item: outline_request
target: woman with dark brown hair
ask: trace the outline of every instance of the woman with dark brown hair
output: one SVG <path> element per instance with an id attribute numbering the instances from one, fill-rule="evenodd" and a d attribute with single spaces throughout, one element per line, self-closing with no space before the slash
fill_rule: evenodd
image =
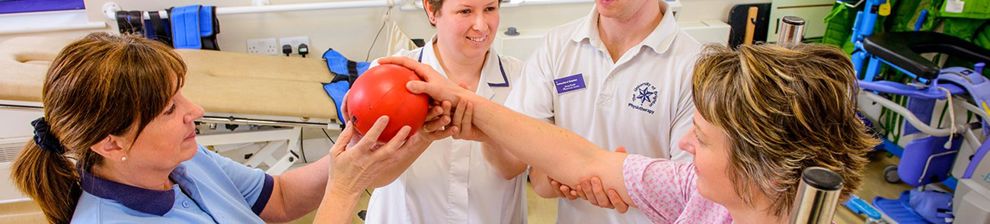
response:
<path id="1" fill-rule="evenodd" d="M 194 121 L 203 115 L 203 109 L 184 97 L 181 90 L 187 67 L 175 52 L 163 44 L 135 36 L 117 36 L 104 33 L 94 33 L 65 47 L 53 61 L 47 73 L 42 91 L 44 117 L 34 121 L 35 135 L 13 164 L 12 176 L 18 188 L 37 202 L 51 223 L 79 222 L 84 223 L 254 223 L 290 221 L 310 212 L 322 203 L 333 202 L 337 209 L 322 211 L 328 221 L 343 222 L 351 218 L 360 192 L 378 180 L 376 174 L 394 168 L 394 161 L 408 156 L 419 147 L 427 147 L 432 138 L 446 136 L 439 132 L 422 133 L 408 142 L 402 142 L 410 132 L 406 126 L 388 143 L 379 146 L 375 141 L 387 123 L 388 117 L 381 117 L 365 137 L 357 141 L 354 130 L 348 127 L 342 133 L 331 153 L 318 161 L 277 176 L 271 176 L 258 169 L 251 169 L 212 152 L 196 143 Z M 427 126 L 438 127 L 451 119 L 433 119 Z M 431 118 L 438 118 L 441 113 L 431 113 Z M 353 137 L 356 143 L 346 147 Z"/>
<path id="2" fill-rule="evenodd" d="M 575 186 L 594 204 L 632 204 L 656 223 L 783 223 L 789 221 L 801 172 L 806 167 L 818 166 L 834 171 L 844 179 L 842 195 L 847 196 L 859 187 L 866 162 L 865 154 L 878 143 L 855 114 L 856 79 L 849 59 L 842 51 L 829 47 L 808 45 L 786 48 L 773 45 L 740 46 L 736 51 L 720 46 L 709 46 L 701 55 L 694 68 L 692 88 L 696 111 L 691 132 L 679 141 L 679 146 L 694 156 L 694 162 L 671 161 L 604 150 L 573 133 L 514 112 L 477 96 L 440 77 L 427 66 L 402 58 L 381 59 L 381 63 L 401 64 L 417 71 L 427 82 L 411 82 L 406 86 L 412 91 L 430 94 L 434 99 L 450 101 L 458 105 L 454 112 L 452 125 L 464 131 L 476 131 L 492 139 L 517 158 L 556 177 L 564 184 Z"/>

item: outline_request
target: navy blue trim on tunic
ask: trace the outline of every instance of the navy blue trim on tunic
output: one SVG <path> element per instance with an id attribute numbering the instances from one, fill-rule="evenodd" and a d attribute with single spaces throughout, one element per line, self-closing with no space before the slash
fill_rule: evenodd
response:
<path id="1" fill-rule="evenodd" d="M 101 198 L 116 201 L 128 208 L 145 213 L 163 216 L 172 209 L 175 198 L 174 189 L 161 191 L 151 190 L 125 185 L 98 177 L 86 171 L 81 171 L 81 186 L 84 191 Z"/>
<path id="2" fill-rule="evenodd" d="M 265 177 L 264 185 L 258 199 L 256 201 L 252 207 L 252 211 L 256 214 L 260 215 L 260 214 L 266 206 L 269 200 L 273 190 L 274 181 L 272 176 L 266 174 Z"/>
<path id="3" fill-rule="evenodd" d="M 487 83 L 489 87 L 509 87 L 509 82 L 500 56 L 497 56 L 498 60 L 499 68 L 501 75 L 503 79 L 503 83 Z M 418 56 L 417 62 L 418 62 L 422 63 L 423 53 L 426 49 L 425 47 L 420 49 L 421 50 Z"/>

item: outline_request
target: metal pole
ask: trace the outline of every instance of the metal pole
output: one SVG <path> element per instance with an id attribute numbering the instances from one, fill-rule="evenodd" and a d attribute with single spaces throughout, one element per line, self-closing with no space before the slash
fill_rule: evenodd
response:
<path id="1" fill-rule="evenodd" d="M 780 28 L 780 32 L 778 34 L 777 44 L 783 46 L 788 47 L 796 45 L 801 43 L 803 38 L 804 28 L 805 22 L 802 18 L 794 16 L 784 16 L 779 24 Z"/>
<path id="2" fill-rule="evenodd" d="M 841 176 L 834 172 L 820 167 L 808 167 L 802 173 L 802 177 L 794 203 L 791 214 L 791 224 L 831 224 L 843 185 L 843 180 Z"/>

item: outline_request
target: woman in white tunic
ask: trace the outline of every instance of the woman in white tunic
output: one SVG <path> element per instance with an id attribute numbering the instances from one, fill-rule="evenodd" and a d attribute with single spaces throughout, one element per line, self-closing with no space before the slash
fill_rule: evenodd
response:
<path id="1" fill-rule="evenodd" d="M 393 183 L 374 190 L 369 203 L 366 223 L 458 223 L 525 223 L 524 183 L 526 166 L 504 151 L 496 149 L 485 136 L 461 136 L 454 134 L 457 139 L 449 138 L 436 141 Z M 498 29 L 499 19 L 499 0 L 423 0 L 430 23 L 436 27 L 437 33 L 424 47 L 410 51 L 400 51 L 396 55 L 409 57 L 432 67 L 442 75 L 481 96 L 500 104 L 504 102 L 521 67 L 519 59 L 499 55 L 490 47 Z"/>

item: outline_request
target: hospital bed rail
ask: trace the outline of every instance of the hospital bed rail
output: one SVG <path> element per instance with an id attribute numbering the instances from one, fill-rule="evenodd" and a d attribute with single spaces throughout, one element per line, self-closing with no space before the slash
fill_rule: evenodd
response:
<path id="1" fill-rule="evenodd" d="M 231 114 L 208 114 L 197 120 L 201 122 L 210 123 L 226 124 L 249 125 L 275 126 L 292 127 L 324 128 L 332 130 L 338 130 L 340 129 L 336 122 L 328 121 L 318 121 L 315 119 L 307 119 L 278 117 L 282 119 L 249 118 Z M 0 109 L 30 110 L 35 111 L 42 111 L 44 107 L 31 105 L 4 103 L 0 103 Z"/>

